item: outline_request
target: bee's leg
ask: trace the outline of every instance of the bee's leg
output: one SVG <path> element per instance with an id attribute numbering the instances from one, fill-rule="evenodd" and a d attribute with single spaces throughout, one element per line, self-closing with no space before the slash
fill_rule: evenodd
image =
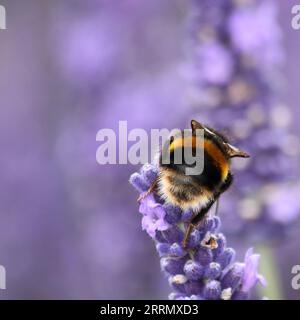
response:
<path id="1" fill-rule="evenodd" d="M 229 173 L 227 178 L 219 190 L 214 196 L 208 204 L 197 213 L 193 216 L 189 223 L 187 230 L 186 230 L 183 242 L 183 247 L 186 248 L 188 243 L 189 238 L 194 228 L 198 228 L 203 221 L 204 218 L 215 202 L 218 201 L 221 194 L 227 190 L 228 190 L 231 185 L 233 181 L 233 174 Z M 217 202 L 217 206 L 218 206 L 218 202 Z"/>
<path id="2" fill-rule="evenodd" d="M 186 248 L 188 243 L 189 238 L 194 228 L 198 227 L 201 222 L 202 222 L 204 217 L 209 209 L 204 208 L 199 212 L 194 214 L 192 218 L 189 222 L 188 226 L 186 230 L 183 242 L 183 248 Z"/>
<path id="3" fill-rule="evenodd" d="M 185 250 L 187 247 L 188 241 L 190 236 L 192 232 L 195 227 L 195 225 L 190 221 L 186 231 L 185 234 L 182 245 Z"/>
<path id="4" fill-rule="evenodd" d="M 137 202 L 139 202 L 146 198 L 149 195 L 155 191 L 158 185 L 158 179 L 156 179 L 150 187 L 145 193 L 141 194 L 137 200 Z"/>
<path id="5" fill-rule="evenodd" d="M 186 230 L 183 242 L 183 248 L 186 248 L 187 246 L 190 235 L 192 232 L 194 228 L 198 228 L 203 221 L 204 218 L 208 212 L 215 202 L 215 199 L 212 199 L 208 204 L 197 213 L 193 216 L 189 223 L 187 230 Z"/>

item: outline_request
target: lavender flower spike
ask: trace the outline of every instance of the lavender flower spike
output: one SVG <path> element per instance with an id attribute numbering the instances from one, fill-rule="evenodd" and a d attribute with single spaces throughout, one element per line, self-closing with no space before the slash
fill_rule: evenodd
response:
<path id="1" fill-rule="evenodd" d="M 257 273 L 259 258 L 259 254 L 253 254 L 252 248 L 247 251 L 244 263 L 235 262 L 235 250 L 226 246 L 226 237 L 218 231 L 221 224 L 219 216 L 207 216 L 200 225 L 191 234 L 188 240 L 187 247 L 183 248 L 182 243 L 187 226 L 188 217 L 192 215 L 188 212 L 182 212 L 180 208 L 165 203 L 155 192 L 142 199 L 139 209 L 143 216 L 142 221 L 142 227 L 154 241 L 160 258 L 161 269 L 166 275 L 173 291 L 168 298 L 176 300 L 214 300 L 245 299 L 249 298 L 251 290 L 258 283 L 265 285 L 265 279 Z M 147 190 L 158 175 L 158 168 L 154 165 L 147 164 L 142 168 L 140 173 L 134 173 L 130 179 L 131 184 L 142 194 Z"/>

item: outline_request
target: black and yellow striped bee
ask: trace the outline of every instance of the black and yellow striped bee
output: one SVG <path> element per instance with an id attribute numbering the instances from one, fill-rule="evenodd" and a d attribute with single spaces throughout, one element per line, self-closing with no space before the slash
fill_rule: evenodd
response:
<path id="1" fill-rule="evenodd" d="M 167 203 L 178 206 L 183 210 L 192 210 L 194 214 L 189 224 L 184 241 L 184 247 L 192 229 L 199 224 L 219 197 L 224 192 L 229 188 L 233 181 L 233 176 L 230 170 L 230 162 L 232 157 L 238 157 L 249 158 L 248 154 L 231 145 L 225 136 L 213 129 L 203 125 L 192 119 L 191 124 L 192 129 L 190 136 L 180 135 L 171 137 L 165 146 L 168 150 L 170 155 L 170 160 L 167 164 L 163 159 L 163 151 L 161 151 L 159 161 L 159 177 L 148 192 L 156 191 Z M 180 149 L 182 155 L 188 147 L 193 155 L 197 154 L 197 148 L 200 148 L 202 153 L 204 162 L 201 174 L 195 175 L 187 175 L 186 172 L 187 167 L 191 167 L 191 164 L 187 164 L 184 160 L 180 163 L 174 161 L 174 154 Z M 198 129 L 203 130 L 203 135 L 199 137 L 196 133 Z"/>

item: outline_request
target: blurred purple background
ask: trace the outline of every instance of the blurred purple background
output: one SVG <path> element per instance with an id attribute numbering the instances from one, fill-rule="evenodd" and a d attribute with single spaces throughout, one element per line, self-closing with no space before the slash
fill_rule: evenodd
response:
<path id="1" fill-rule="evenodd" d="M 165 299 L 169 291 L 166 280 L 160 272 L 154 246 L 142 230 L 136 200 L 137 195 L 129 185 L 128 178 L 138 167 L 129 165 L 101 166 L 96 163 L 95 155 L 99 144 L 95 139 L 98 130 L 106 127 L 116 129 L 120 120 L 128 120 L 128 128 L 164 128 L 185 127 L 193 114 L 184 101 L 187 84 L 182 75 L 182 67 L 185 61 L 184 43 L 187 31 L 188 3 L 180 0 L 166 1 L 158 0 L 148 1 L 130 0 L 114 1 L 104 0 L 46 1 L 30 0 L 26 1 L 1 0 L 7 11 L 7 30 L 0 32 L 0 138 L 1 144 L 0 173 L 0 262 L 7 270 L 7 291 L 0 290 L 0 299 L 142 299 Z M 300 137 L 300 115 L 298 104 L 300 100 L 299 77 L 300 32 L 291 28 L 291 8 L 295 1 L 276 1 L 280 6 L 279 17 L 282 28 L 286 61 L 282 71 L 287 80 L 284 86 L 284 100 L 290 105 L 293 118 L 292 131 Z M 288 238 L 273 243 L 273 249 L 278 266 L 283 299 L 300 299 L 300 293 L 291 289 L 291 266 L 300 263 L 299 234 L 291 229 Z M 240 249 L 238 254 L 243 257 L 245 248 L 258 245 L 251 238 L 239 239 L 233 236 L 229 242 Z"/>

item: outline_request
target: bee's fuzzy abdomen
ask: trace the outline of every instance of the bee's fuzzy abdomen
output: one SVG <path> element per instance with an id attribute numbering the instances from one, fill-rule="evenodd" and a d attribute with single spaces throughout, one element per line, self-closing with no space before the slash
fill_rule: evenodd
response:
<path id="1" fill-rule="evenodd" d="M 179 174 L 171 169 L 166 169 L 162 168 L 160 174 L 158 183 L 159 189 L 159 194 L 163 197 L 165 201 L 171 204 L 176 205 L 180 207 L 184 210 L 192 209 L 196 211 L 209 202 L 213 195 L 214 194 L 207 189 L 202 187 L 198 184 L 190 177 Z"/>

